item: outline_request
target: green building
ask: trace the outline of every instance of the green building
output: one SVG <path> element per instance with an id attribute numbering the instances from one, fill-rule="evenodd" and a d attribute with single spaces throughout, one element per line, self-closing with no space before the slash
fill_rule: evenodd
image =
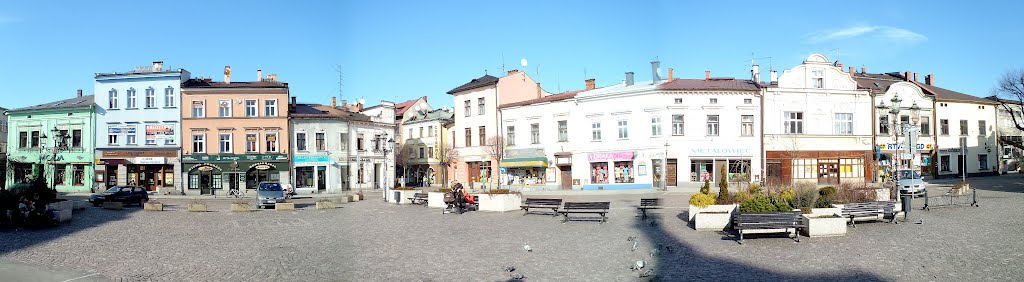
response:
<path id="1" fill-rule="evenodd" d="M 93 96 L 83 96 L 80 89 L 75 98 L 33 106 L 4 111 L 8 120 L 6 186 L 10 187 L 29 182 L 32 176 L 37 174 L 45 176 L 48 184 L 59 192 L 91 192 L 94 185 L 94 137 L 95 105 Z"/>

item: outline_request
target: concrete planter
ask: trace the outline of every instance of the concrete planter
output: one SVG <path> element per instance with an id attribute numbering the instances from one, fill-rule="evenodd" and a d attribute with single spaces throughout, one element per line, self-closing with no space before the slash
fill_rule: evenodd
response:
<path id="1" fill-rule="evenodd" d="M 698 213 L 694 217 L 694 227 L 696 230 L 719 231 L 725 230 L 730 224 L 732 212 L 710 211 L 703 211 Z"/>
<path id="2" fill-rule="evenodd" d="M 822 215 L 816 216 L 804 215 L 808 227 L 802 231 L 802 234 L 809 237 L 821 237 L 844 236 L 847 231 L 847 227 L 846 220 L 839 215 Z"/>
<path id="3" fill-rule="evenodd" d="M 149 211 L 163 211 L 164 209 L 164 205 L 159 203 L 144 203 L 144 210 Z"/>
<path id="4" fill-rule="evenodd" d="M 73 213 L 71 209 L 66 209 L 68 210 L 54 210 L 54 213 L 57 218 L 59 222 L 63 223 L 71 221 L 72 217 L 72 213 Z"/>
<path id="5" fill-rule="evenodd" d="M 389 190 L 388 194 L 390 197 L 386 200 L 390 203 L 403 204 L 412 204 L 412 201 L 408 200 L 411 198 L 417 193 L 422 193 L 422 190 Z"/>
<path id="6" fill-rule="evenodd" d="M 73 201 L 73 209 L 76 210 L 80 210 L 88 208 L 91 204 L 87 201 L 81 200 L 77 200 L 79 201 Z"/>
<path id="7" fill-rule="evenodd" d="M 235 212 L 248 212 L 252 210 L 251 205 L 247 203 L 232 203 L 230 207 L 230 211 Z"/>
<path id="8" fill-rule="evenodd" d="M 803 214 L 804 216 L 809 217 L 821 217 L 835 215 L 842 215 L 842 208 L 838 208 L 832 207 L 834 208 L 812 208 L 811 213 L 807 214 Z M 802 212 L 802 209 L 795 209 L 792 211 Z"/>
<path id="9" fill-rule="evenodd" d="M 336 200 L 336 202 L 342 204 L 350 202 L 350 197 L 348 196 L 342 196 Z"/>
<path id="10" fill-rule="evenodd" d="M 106 209 L 120 210 L 124 209 L 124 207 L 123 203 L 119 202 L 104 202 L 103 204 L 103 208 Z"/>
<path id="11" fill-rule="evenodd" d="M 482 211 L 492 211 L 503 212 L 507 211 L 520 210 L 520 206 L 522 202 L 522 196 L 519 194 L 479 194 L 479 209 Z"/>
<path id="12" fill-rule="evenodd" d="M 428 201 L 427 205 L 428 207 L 439 208 L 444 208 L 447 206 L 444 202 L 444 196 L 445 192 L 429 192 L 428 195 Z"/>
<path id="13" fill-rule="evenodd" d="M 73 210 L 74 205 L 73 201 L 67 200 L 65 201 L 60 201 L 52 203 L 50 203 L 50 207 L 54 209 L 55 210 L 65 210 L 69 211 Z"/>
<path id="14" fill-rule="evenodd" d="M 203 203 L 191 203 L 187 205 L 187 211 L 192 212 L 207 212 L 208 210 L 207 205 Z"/>
<path id="15" fill-rule="evenodd" d="M 321 202 L 316 202 L 316 209 L 334 209 L 336 208 L 336 204 L 334 202 L 328 201 L 319 201 Z"/>
<path id="16" fill-rule="evenodd" d="M 293 203 L 279 203 L 275 204 L 275 210 L 286 210 L 291 211 L 295 210 L 295 204 Z"/>
<path id="17" fill-rule="evenodd" d="M 739 206 L 735 204 L 730 204 L 728 205 L 711 205 L 703 208 L 691 205 L 689 206 L 688 213 L 689 220 L 693 221 L 696 215 L 702 212 L 732 212 Z"/>
<path id="18" fill-rule="evenodd" d="M 354 195 L 350 195 L 350 198 L 351 202 L 356 202 L 362 200 L 362 197 L 358 194 L 352 194 Z"/>

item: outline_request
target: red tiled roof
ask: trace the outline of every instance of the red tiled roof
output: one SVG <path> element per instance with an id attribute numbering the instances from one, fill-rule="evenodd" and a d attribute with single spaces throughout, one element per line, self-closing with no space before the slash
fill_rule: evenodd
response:
<path id="1" fill-rule="evenodd" d="M 498 107 L 499 109 L 504 108 L 521 106 L 534 104 L 538 103 L 551 102 L 569 99 L 575 97 L 579 93 L 587 91 L 588 90 L 577 90 L 573 91 L 567 91 L 562 93 L 549 95 L 547 96 L 535 99 L 517 102 L 506 104 Z"/>
<path id="2" fill-rule="evenodd" d="M 657 86 L 657 90 L 726 90 L 749 91 L 756 91 L 760 89 L 760 85 L 750 80 L 743 80 L 732 78 L 712 78 L 708 79 L 674 79 L 673 81 L 663 83 Z"/>
<path id="3" fill-rule="evenodd" d="M 396 117 L 399 116 L 403 116 L 406 110 L 408 110 L 410 106 L 421 99 L 422 99 L 426 102 L 427 101 L 427 97 L 426 96 L 422 96 L 422 97 L 406 101 L 395 105 L 396 113 Z"/>

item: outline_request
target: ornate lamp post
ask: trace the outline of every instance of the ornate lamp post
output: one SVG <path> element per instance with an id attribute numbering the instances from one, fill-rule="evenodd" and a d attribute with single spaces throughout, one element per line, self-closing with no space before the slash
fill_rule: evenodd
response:
<path id="1" fill-rule="evenodd" d="M 61 152 L 66 151 L 68 146 L 67 142 L 68 134 L 60 130 L 55 126 L 51 131 L 52 136 L 54 136 L 54 146 L 50 148 L 50 156 L 47 156 L 51 166 L 51 171 L 52 177 L 50 182 L 51 190 L 56 190 L 55 186 L 57 178 L 56 167 L 57 155 Z M 40 137 L 42 139 L 49 139 L 44 132 Z M 40 148 L 41 154 L 45 147 L 45 140 Z"/>
<path id="2" fill-rule="evenodd" d="M 910 108 L 910 118 L 908 122 L 903 122 L 900 118 L 900 114 L 902 110 L 900 105 L 903 100 L 894 95 L 890 101 L 892 106 L 886 106 L 884 101 L 879 103 L 876 107 L 879 112 L 879 117 L 890 113 L 892 118 L 885 124 L 889 129 L 896 147 L 890 159 L 892 170 L 896 172 L 904 168 L 912 169 L 916 151 L 916 133 L 919 129 L 918 126 L 920 111 L 921 109 L 915 101 Z M 910 164 L 903 164 L 903 157 L 899 156 L 900 147 L 899 138 L 900 134 L 904 135 L 905 147 L 905 156 L 909 156 Z M 898 183 L 899 179 L 899 173 L 894 173 L 894 183 Z M 882 147 L 879 150 L 879 164 L 881 167 L 881 160 L 880 156 Z M 897 190 L 894 184 L 894 192 Z M 896 131 L 897 127 L 900 131 Z"/>
<path id="3" fill-rule="evenodd" d="M 384 160 L 383 167 L 386 173 L 382 173 L 382 181 L 381 185 L 383 189 L 384 196 L 384 200 L 387 201 L 387 195 L 390 191 L 387 178 L 388 157 L 394 150 L 395 139 L 389 138 L 387 132 L 382 130 L 382 134 L 374 141 L 378 144 L 375 149 L 379 152 L 383 154 Z"/>

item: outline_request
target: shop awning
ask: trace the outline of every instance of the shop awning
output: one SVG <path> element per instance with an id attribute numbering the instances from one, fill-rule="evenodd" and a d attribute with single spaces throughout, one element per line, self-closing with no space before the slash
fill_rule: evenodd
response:
<path id="1" fill-rule="evenodd" d="M 501 162 L 501 167 L 518 168 L 522 168 L 547 167 L 547 159 L 543 157 L 530 157 L 526 158 L 516 158 L 506 159 Z"/>

